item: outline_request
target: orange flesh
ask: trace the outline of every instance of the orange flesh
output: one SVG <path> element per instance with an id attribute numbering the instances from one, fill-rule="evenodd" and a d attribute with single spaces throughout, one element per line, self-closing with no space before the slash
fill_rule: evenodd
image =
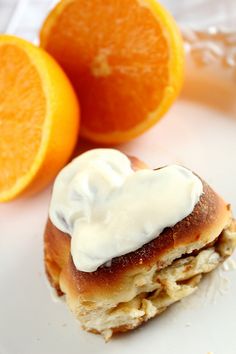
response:
<path id="1" fill-rule="evenodd" d="M 29 170 L 34 160 L 40 145 L 42 133 L 43 120 L 46 115 L 46 100 L 41 85 L 41 81 L 38 73 L 23 50 L 11 44 L 5 44 L 0 46 L 0 139 L 0 191 L 10 189 L 16 182 L 20 176 L 24 176 Z"/>
<path id="2" fill-rule="evenodd" d="M 117 1 L 111 4 L 110 0 L 76 0 L 67 3 L 53 24 L 49 22 L 50 34 L 42 34 L 42 45 L 48 52 L 52 54 L 65 70 L 72 82 L 79 97 L 81 106 L 82 126 L 89 130 L 98 133 L 108 133 L 116 131 L 127 131 L 141 123 L 147 118 L 148 114 L 156 110 L 163 97 L 165 88 L 169 81 L 169 71 L 168 67 L 169 49 L 167 40 L 160 25 L 149 9 L 135 1 Z"/>

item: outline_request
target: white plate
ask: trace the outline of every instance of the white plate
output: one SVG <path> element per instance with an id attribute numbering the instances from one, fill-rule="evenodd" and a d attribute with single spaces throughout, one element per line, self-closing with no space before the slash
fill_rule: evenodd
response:
<path id="1" fill-rule="evenodd" d="M 82 331 L 64 303 L 52 301 L 43 268 L 43 235 L 50 195 L 50 188 L 34 197 L 0 206 L 0 354 L 80 354 L 91 353 L 104 354 L 109 353 L 136 354 L 140 353 L 177 354 L 206 354 L 210 352 L 217 354 L 236 354 L 235 330 L 236 310 L 236 275 L 231 263 L 229 272 L 222 268 L 206 278 L 197 293 L 182 301 L 158 317 L 131 333 L 119 336 L 106 345 L 101 337 Z M 236 148 L 236 135 L 235 70 L 223 66 L 225 58 L 208 49 L 201 48 L 201 53 L 205 52 L 203 61 L 211 61 L 205 66 L 197 65 L 193 59 L 200 56 L 198 38 L 191 35 L 192 48 L 187 69 L 186 82 L 182 95 L 163 120 L 140 138 L 119 147 L 123 151 L 137 156 L 155 167 L 172 162 L 180 163 L 191 168 L 204 178 L 231 203 L 236 215 L 236 190 L 235 186 L 236 166 L 235 156 Z M 218 49 L 228 45 L 216 38 Z"/>

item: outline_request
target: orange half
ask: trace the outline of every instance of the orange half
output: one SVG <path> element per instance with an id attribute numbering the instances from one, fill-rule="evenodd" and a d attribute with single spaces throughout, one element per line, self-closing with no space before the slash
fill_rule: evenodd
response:
<path id="1" fill-rule="evenodd" d="M 129 140 L 139 135 L 158 121 L 168 109 L 178 94 L 182 85 L 184 60 L 183 47 L 180 33 L 175 22 L 169 13 L 159 4 L 154 0 L 92 0 L 62 0 L 48 16 L 42 28 L 40 36 L 41 46 L 49 52 L 61 65 L 69 77 L 79 98 L 81 106 L 81 136 L 100 143 L 118 143 Z"/>
<path id="2" fill-rule="evenodd" d="M 45 187 L 69 159 L 77 140 L 79 123 L 79 109 L 77 99 L 73 89 L 68 79 L 55 60 L 42 50 L 23 40 L 13 36 L 1 35 L 0 40 L 0 202 L 11 200 L 20 195 L 31 194 Z"/>

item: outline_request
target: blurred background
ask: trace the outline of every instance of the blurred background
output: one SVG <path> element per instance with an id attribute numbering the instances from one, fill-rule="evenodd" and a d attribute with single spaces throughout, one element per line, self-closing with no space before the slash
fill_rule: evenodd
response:
<path id="1" fill-rule="evenodd" d="M 210 27 L 215 26 L 225 31 L 236 31 L 236 0 L 161 0 L 160 2 L 169 9 L 179 23 L 182 28 L 189 27 L 199 30 L 204 30 Z M 17 35 L 37 43 L 37 32 L 49 8 L 59 1 L 51 0 L 0 0 L 0 32 L 4 33 L 17 34 Z"/>

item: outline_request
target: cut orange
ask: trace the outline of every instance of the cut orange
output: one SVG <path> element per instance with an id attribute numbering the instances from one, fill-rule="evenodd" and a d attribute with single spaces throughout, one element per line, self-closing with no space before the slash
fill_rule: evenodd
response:
<path id="1" fill-rule="evenodd" d="M 49 15 L 42 28 L 40 36 L 41 46 L 49 52 L 61 65 L 71 80 L 79 98 L 81 106 L 81 135 L 93 141 L 101 143 L 119 143 L 135 137 L 146 130 L 158 121 L 168 109 L 180 91 L 183 79 L 183 66 L 184 58 L 182 41 L 180 33 L 171 15 L 155 0 L 62 0 Z"/>
<path id="2" fill-rule="evenodd" d="M 55 60 L 42 50 L 25 41 L 13 36 L 1 35 L 0 40 L 0 201 L 8 201 L 19 195 L 38 191 L 50 181 L 64 165 L 70 156 L 77 140 L 78 132 L 79 113 L 77 99 L 72 87 L 66 76 Z"/>

